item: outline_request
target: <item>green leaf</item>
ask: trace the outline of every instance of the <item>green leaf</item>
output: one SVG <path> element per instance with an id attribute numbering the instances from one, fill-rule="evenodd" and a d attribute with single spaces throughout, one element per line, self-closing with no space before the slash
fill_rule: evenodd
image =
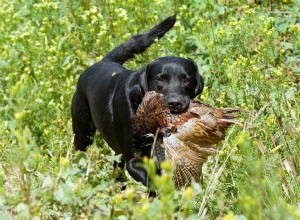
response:
<path id="1" fill-rule="evenodd" d="M 52 188 L 54 186 L 54 182 L 52 177 L 51 176 L 47 176 L 44 180 L 42 185 L 43 189 L 44 187 L 47 188 Z"/>
<path id="2" fill-rule="evenodd" d="M 120 162 L 121 156 L 122 155 L 107 155 L 104 157 L 108 160 L 106 161 L 112 162 L 117 161 L 115 162 Z"/>
<path id="3" fill-rule="evenodd" d="M 69 63 L 70 63 L 70 61 L 73 57 L 73 55 L 68 55 L 70 56 L 67 56 L 62 64 L 62 68 L 63 67 Z"/>
<path id="4" fill-rule="evenodd" d="M 124 215 L 120 215 L 115 219 L 120 220 L 127 220 L 128 218 Z"/>
<path id="5" fill-rule="evenodd" d="M 289 87 L 288 91 L 285 93 L 286 100 L 292 100 L 294 98 L 295 94 L 295 93 L 297 90 L 297 89 L 293 87 Z"/>
<path id="6" fill-rule="evenodd" d="M 61 38 L 58 43 L 57 50 L 59 50 L 63 44 L 64 44 L 68 37 L 66 36 L 65 36 Z"/>
<path id="7" fill-rule="evenodd" d="M 21 219 L 30 219 L 30 211 L 28 205 L 24 203 L 19 203 L 16 208 L 16 210 L 18 214 L 18 218 Z"/>

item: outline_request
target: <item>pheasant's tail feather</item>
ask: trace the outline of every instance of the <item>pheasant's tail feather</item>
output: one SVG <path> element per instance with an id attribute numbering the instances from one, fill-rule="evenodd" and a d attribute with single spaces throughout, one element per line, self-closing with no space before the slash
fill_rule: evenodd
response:
<path id="1" fill-rule="evenodd" d="M 247 113 L 247 114 L 251 113 L 251 111 L 239 108 L 223 108 L 222 111 L 223 111 L 225 115 L 229 115 L 233 113 Z M 233 114 L 233 116 L 238 116 L 235 114 Z"/>
<path id="2" fill-rule="evenodd" d="M 223 119 L 218 119 L 217 121 L 219 125 L 221 125 L 226 128 L 233 124 L 240 125 L 238 126 L 242 126 L 244 125 L 240 122 L 235 120 L 233 120 L 222 118 Z"/>
<path id="3" fill-rule="evenodd" d="M 243 109 L 227 108 L 223 109 L 222 108 L 223 116 L 224 117 L 217 119 L 218 124 L 226 129 L 227 128 L 231 125 L 235 124 L 240 126 L 244 126 L 243 125 L 241 122 L 231 119 L 235 119 L 240 117 L 241 116 L 236 113 L 247 112 L 247 113 L 249 112 Z"/>

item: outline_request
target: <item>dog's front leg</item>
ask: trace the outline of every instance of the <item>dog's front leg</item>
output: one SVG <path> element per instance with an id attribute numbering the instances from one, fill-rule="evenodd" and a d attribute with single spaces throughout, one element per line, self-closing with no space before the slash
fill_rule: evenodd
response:
<path id="1" fill-rule="evenodd" d="M 133 158 L 126 162 L 126 166 L 127 170 L 132 177 L 137 181 L 141 182 L 142 184 L 146 186 L 150 186 L 151 184 L 151 182 L 145 169 L 143 166 L 143 162 L 141 159 L 137 158 Z"/>
<path id="2" fill-rule="evenodd" d="M 123 154 L 123 159 L 125 160 L 126 164 L 126 168 L 128 172 L 136 181 L 140 182 L 145 186 L 149 188 L 150 194 L 155 195 L 155 188 L 149 177 L 149 176 L 146 170 L 143 166 L 143 159 L 142 161 L 141 157 L 136 157 L 134 151 L 132 141 L 132 139 L 127 141 L 131 144 L 124 146 L 127 146 Z"/>
<path id="3" fill-rule="evenodd" d="M 150 195 L 155 195 L 155 187 L 151 181 L 147 172 L 143 166 L 143 162 L 142 159 L 134 157 L 127 161 L 126 162 L 126 167 L 128 172 L 136 181 L 140 182 L 148 188 L 150 192 Z"/>

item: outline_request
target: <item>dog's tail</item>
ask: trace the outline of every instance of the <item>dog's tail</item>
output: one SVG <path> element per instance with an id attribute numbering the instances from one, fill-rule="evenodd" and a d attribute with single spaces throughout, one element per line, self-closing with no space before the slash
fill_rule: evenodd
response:
<path id="1" fill-rule="evenodd" d="M 121 64 L 122 64 L 127 60 L 134 57 L 134 54 L 142 53 L 144 51 L 153 43 L 154 43 L 155 39 L 163 37 L 165 33 L 169 31 L 174 25 L 176 20 L 176 15 L 174 15 L 169 17 L 153 28 L 147 32 L 143 34 L 133 35 L 130 39 L 108 53 L 103 59 L 104 60 L 114 62 Z"/>

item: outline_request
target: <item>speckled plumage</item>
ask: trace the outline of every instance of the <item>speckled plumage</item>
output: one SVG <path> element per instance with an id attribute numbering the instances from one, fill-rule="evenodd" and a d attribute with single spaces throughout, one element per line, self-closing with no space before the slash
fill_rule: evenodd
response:
<path id="1" fill-rule="evenodd" d="M 225 138 L 225 130 L 232 124 L 239 124 L 233 120 L 236 116 L 233 112 L 239 112 L 239 109 L 218 109 L 199 101 L 191 100 L 189 108 L 185 113 L 179 114 L 171 114 L 165 106 L 162 99 L 162 95 L 152 91 L 146 94 L 133 120 L 133 131 L 134 135 L 144 135 L 148 133 L 155 134 L 158 128 L 160 134 L 154 150 L 154 157 L 156 158 L 158 165 L 164 160 L 169 160 L 173 168 L 173 179 L 177 189 L 190 185 L 192 180 L 199 182 L 202 174 L 202 164 L 207 161 L 207 157 L 215 153 L 217 149 L 213 146 Z"/>

